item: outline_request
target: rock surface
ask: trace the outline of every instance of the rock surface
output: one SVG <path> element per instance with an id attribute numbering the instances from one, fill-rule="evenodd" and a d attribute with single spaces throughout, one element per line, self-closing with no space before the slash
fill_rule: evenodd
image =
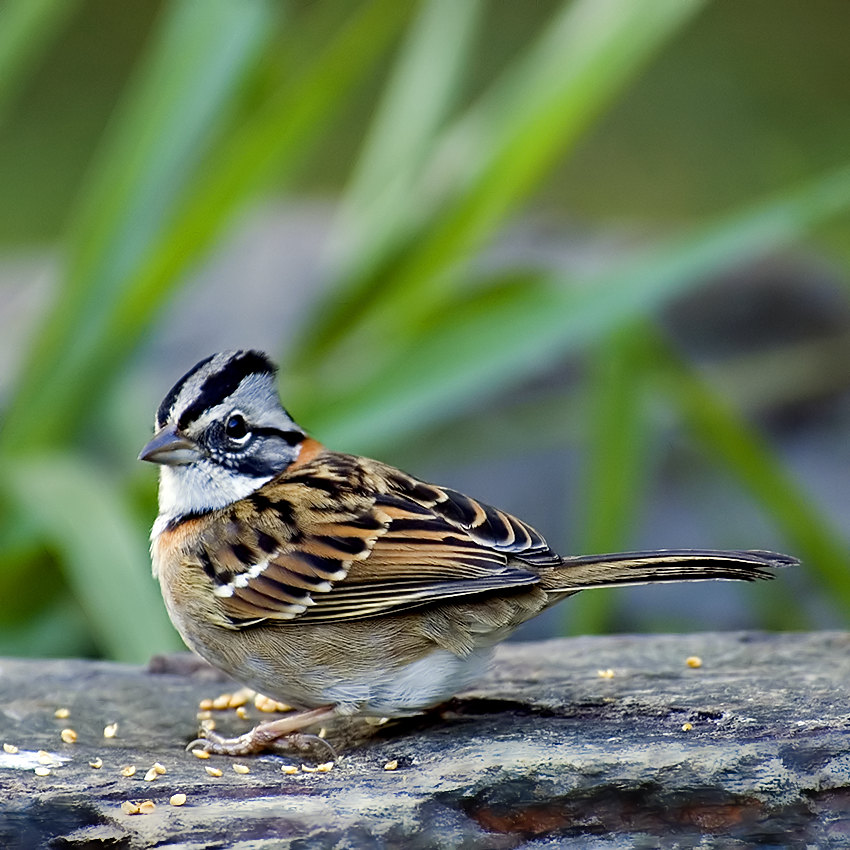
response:
<path id="1" fill-rule="evenodd" d="M 844 847 L 850 846 L 850 633 L 772 634 L 750 633 L 584 638 L 502 646 L 490 678 L 438 714 L 375 728 L 367 738 L 345 729 L 329 730 L 329 740 L 343 745 L 343 756 L 328 773 L 301 771 L 327 758 L 324 752 L 199 760 L 183 747 L 195 735 L 198 700 L 232 689 L 210 672 L 172 658 L 158 663 L 152 671 L 104 662 L 0 660 L 0 740 L 18 752 L 0 751 L 0 848 L 359 848 L 543 848 Z M 244 731 L 261 715 L 251 706 L 249 719 L 238 719 L 232 711 L 214 712 L 220 730 Z M 126 814 L 121 802 L 154 802 L 150 814 Z M 167 771 L 148 782 L 144 777 L 155 761 Z M 76 743 L 63 743 L 62 729 L 74 729 Z M 186 794 L 185 806 L 168 804 L 174 793 Z M 116 736 L 103 738 L 104 726 L 118 722 Z M 688 656 L 701 656 L 702 666 L 688 667 Z M 282 764 L 300 768 L 293 776 L 282 773 Z M 234 762 L 248 766 L 249 773 L 234 772 Z M 133 777 L 121 773 L 129 764 L 137 767 Z M 68 718 L 54 717 L 58 708 L 68 708 Z M 49 775 L 36 776 L 35 767 L 49 767 Z M 222 776 L 209 776 L 207 767 L 220 768 Z"/>

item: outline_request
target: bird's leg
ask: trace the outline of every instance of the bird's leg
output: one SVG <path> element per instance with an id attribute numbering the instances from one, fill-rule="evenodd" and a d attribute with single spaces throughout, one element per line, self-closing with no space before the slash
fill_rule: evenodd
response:
<path id="1" fill-rule="evenodd" d="M 294 737 L 297 743 L 303 738 L 300 733 L 304 728 L 331 719 L 335 712 L 334 706 L 324 706 L 276 720 L 258 724 L 250 731 L 237 737 L 227 738 L 210 731 L 205 732 L 205 738 L 197 739 L 188 745 L 187 749 L 199 748 L 211 754 L 239 756 L 262 752 L 282 738 Z"/>

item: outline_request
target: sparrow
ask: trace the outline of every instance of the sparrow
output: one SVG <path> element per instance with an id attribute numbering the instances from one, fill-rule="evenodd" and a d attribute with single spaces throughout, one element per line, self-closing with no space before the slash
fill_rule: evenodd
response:
<path id="1" fill-rule="evenodd" d="M 530 618 L 583 589 L 660 582 L 723 579 L 753 580 L 772 578 L 771 569 L 797 564 L 796 558 L 767 551 L 663 550 L 584 556 L 560 556 L 533 527 L 508 513 L 449 488 L 427 483 L 380 461 L 329 450 L 303 430 L 281 405 L 276 388 L 276 366 L 259 350 L 219 352 L 199 362 L 172 387 L 155 413 L 155 434 L 138 457 L 160 465 L 159 512 L 151 532 L 152 563 L 170 619 L 190 649 L 243 685 L 300 709 L 298 713 L 260 725 L 242 736 L 227 739 L 207 731 L 202 745 L 210 752 L 237 755 L 254 752 L 340 714 L 392 718 L 414 714 L 444 702 L 476 681 L 486 669 L 494 646 Z"/>

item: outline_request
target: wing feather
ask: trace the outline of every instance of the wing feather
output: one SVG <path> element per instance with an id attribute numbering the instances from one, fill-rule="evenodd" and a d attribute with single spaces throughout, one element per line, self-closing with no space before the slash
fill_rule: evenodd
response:
<path id="1" fill-rule="evenodd" d="M 540 581 L 535 567 L 561 561 L 534 529 L 504 512 L 449 489 L 427 484 L 376 462 L 326 452 L 291 473 L 286 472 L 231 509 L 223 522 L 213 523 L 216 533 L 205 540 L 200 563 L 212 580 L 223 611 L 236 628 L 271 620 L 316 622 L 350 620 L 389 615 L 435 602 L 536 585 Z"/>

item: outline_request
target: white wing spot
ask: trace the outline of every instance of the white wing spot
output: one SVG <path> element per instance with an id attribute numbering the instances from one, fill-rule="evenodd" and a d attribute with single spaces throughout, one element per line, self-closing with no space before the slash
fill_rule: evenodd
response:
<path id="1" fill-rule="evenodd" d="M 226 598 L 233 596 L 235 589 L 247 587 L 251 579 L 256 578 L 269 566 L 270 560 L 267 559 L 254 565 L 247 571 L 238 575 L 229 583 L 217 586 L 214 590 L 215 595 Z"/>

